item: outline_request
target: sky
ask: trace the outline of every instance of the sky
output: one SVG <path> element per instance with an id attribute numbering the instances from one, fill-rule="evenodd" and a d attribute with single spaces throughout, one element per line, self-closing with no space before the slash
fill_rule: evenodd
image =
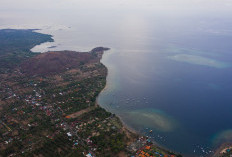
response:
<path id="1" fill-rule="evenodd" d="M 102 10 L 126 10 L 149 11 L 163 11 L 163 13 L 176 14 L 185 14 L 196 13 L 194 14 L 205 12 L 209 12 L 213 13 L 214 12 L 226 14 L 227 13 L 232 12 L 232 0 L 19 0 L 21 1 L 13 0 L 0 0 L 0 13 L 8 13 L 8 15 L 13 12 L 17 12 L 21 14 L 27 12 L 33 13 L 38 13 L 38 12 L 42 14 L 41 11 L 52 12 L 54 11 L 59 12 L 59 11 L 66 12 L 75 9 L 78 13 L 78 9 L 91 11 L 92 10 L 98 11 Z M 5 14 L 1 14 L 1 17 L 8 16 Z"/>

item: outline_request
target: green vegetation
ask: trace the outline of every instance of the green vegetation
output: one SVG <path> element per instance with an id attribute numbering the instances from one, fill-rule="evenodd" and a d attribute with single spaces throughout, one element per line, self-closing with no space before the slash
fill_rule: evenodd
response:
<path id="1" fill-rule="evenodd" d="M 31 49 L 35 46 L 45 42 L 52 42 L 53 40 L 50 35 L 42 34 L 38 33 L 33 30 L 22 30 L 6 29 L 2 29 L 4 30 L 0 30 L 0 73 L 4 73 L 8 71 L 8 70 L 12 70 L 14 67 L 18 65 L 27 58 L 37 55 L 36 53 L 31 53 L 30 49 Z"/>

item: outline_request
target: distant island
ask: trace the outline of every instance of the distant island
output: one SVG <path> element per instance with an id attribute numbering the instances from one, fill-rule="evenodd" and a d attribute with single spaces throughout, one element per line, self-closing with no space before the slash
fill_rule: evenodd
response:
<path id="1" fill-rule="evenodd" d="M 0 156 L 33 156 L 37 157 L 56 156 L 78 157 L 85 156 L 113 157 L 136 156 L 136 157 L 167 156 L 173 157 L 180 156 L 156 146 L 147 138 L 134 133 L 125 127 L 117 116 L 100 107 L 96 102 L 96 98 L 106 85 L 107 69 L 100 61 L 104 52 L 110 49 L 103 47 L 97 47 L 88 52 L 62 51 L 54 51 L 43 53 L 33 53 L 29 50 L 39 44 L 53 41 L 52 36 L 35 32 L 33 29 L 29 30 L 22 30 L 4 29 L 0 31 L 0 135 Z"/>

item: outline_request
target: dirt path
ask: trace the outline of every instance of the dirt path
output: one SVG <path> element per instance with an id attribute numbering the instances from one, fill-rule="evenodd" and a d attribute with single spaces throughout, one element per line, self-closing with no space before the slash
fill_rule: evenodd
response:
<path id="1" fill-rule="evenodd" d="M 92 106 L 88 108 L 82 110 L 71 114 L 65 117 L 72 118 L 76 118 L 80 116 L 85 113 L 87 113 L 97 108 L 97 105 L 93 106 Z"/>

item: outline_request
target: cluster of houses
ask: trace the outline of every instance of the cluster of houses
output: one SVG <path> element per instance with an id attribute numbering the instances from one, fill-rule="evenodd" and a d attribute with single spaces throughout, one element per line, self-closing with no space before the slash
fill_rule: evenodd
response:
<path id="1" fill-rule="evenodd" d="M 2 114 L 0 121 L 0 130 L 3 134 L 0 138 L 0 145 L 2 149 L 7 148 L 15 140 L 23 140 L 18 132 L 21 130 L 28 132 L 30 132 L 30 128 L 35 128 L 39 126 L 38 122 L 33 120 L 33 117 L 40 117 L 42 122 L 44 118 L 48 117 L 55 127 L 57 131 L 53 132 L 47 131 L 44 136 L 50 140 L 52 140 L 59 134 L 65 132 L 66 136 L 72 143 L 72 147 L 77 148 L 81 145 L 87 145 L 90 151 L 84 152 L 82 153 L 89 157 L 90 156 L 95 157 L 93 151 L 96 151 L 96 145 L 92 144 L 91 137 L 94 135 L 98 135 L 97 133 L 95 134 L 94 133 L 87 137 L 83 139 L 78 135 L 81 131 L 85 132 L 86 126 L 96 121 L 99 123 L 98 126 L 103 126 L 102 124 L 108 123 L 108 120 L 103 121 L 105 122 L 98 121 L 98 118 L 92 119 L 91 121 L 85 122 L 77 120 L 71 121 L 65 113 L 67 109 L 63 109 L 62 105 L 64 105 L 74 97 L 65 100 L 60 99 L 56 101 L 56 96 L 62 97 L 67 93 L 63 92 L 54 93 L 51 95 L 53 102 L 51 103 L 44 101 L 44 97 L 47 97 L 45 91 L 39 87 L 38 83 L 29 83 L 25 86 L 34 89 L 27 94 L 22 95 L 18 98 L 11 88 L 7 87 L 0 91 L 5 94 L 7 99 L 12 99 L 12 102 L 16 101 L 20 101 L 20 104 L 15 105 L 12 108 L 10 113 L 6 114 Z M 27 145 L 32 146 L 35 141 L 31 140 L 24 140 L 24 144 Z M 24 149 L 20 152 L 34 151 L 32 147 L 29 149 Z M 89 100 L 87 99 L 84 101 L 89 105 Z M 17 132 L 13 136 L 12 132 Z M 49 125 L 48 128 L 49 131 Z"/>
<path id="2" fill-rule="evenodd" d="M 41 141 L 31 135 L 30 138 L 21 137 L 20 131 L 23 131 L 29 134 L 31 129 L 40 127 L 40 123 L 45 119 L 50 119 L 48 124 L 53 126 L 55 131 L 51 131 L 51 126 L 49 126 L 43 130 L 43 136 L 49 140 L 54 140 L 56 136 L 61 134 L 67 137 L 71 144 L 70 145 L 73 149 L 77 149 L 81 146 L 85 146 L 89 149 L 81 153 L 88 157 L 96 157 L 95 153 L 98 148 L 91 139 L 95 136 L 99 136 L 102 131 L 118 130 L 121 126 L 116 126 L 115 119 L 116 117 L 112 115 L 106 118 L 101 119 L 94 116 L 88 120 L 84 119 L 76 119 L 70 118 L 70 116 L 66 114 L 69 109 L 70 108 L 65 105 L 70 103 L 73 99 L 79 100 L 78 97 L 68 96 L 66 95 L 73 92 L 71 88 L 66 91 L 59 91 L 47 93 L 40 87 L 39 82 L 34 81 L 22 84 L 25 90 L 30 89 L 23 94 L 18 93 L 20 89 L 15 90 L 6 85 L 1 84 L 0 92 L 2 101 L 6 101 L 12 106 L 9 106 L 10 112 L 1 115 L 0 124 L 0 132 L 3 134 L 0 137 L 0 145 L 1 149 L 4 149 L 11 145 L 15 141 L 21 141 L 26 148 L 22 148 L 21 153 L 25 153 L 28 151 L 33 151 L 33 147 L 35 143 Z M 141 137 L 127 148 L 132 152 L 137 152 L 136 156 L 148 156 L 147 147 L 146 146 L 149 142 L 147 138 Z M 87 108 L 90 103 L 89 97 L 92 97 L 95 93 L 97 89 L 89 90 L 88 94 L 81 95 L 81 99 L 86 105 Z M 98 87 L 102 86 L 101 82 L 99 82 Z M 86 132 L 88 132 L 88 136 L 85 136 Z"/>
<path id="3" fill-rule="evenodd" d="M 167 152 L 167 151 L 160 148 L 159 148 L 153 144 L 152 144 L 151 140 L 147 137 L 142 136 L 142 137 L 139 138 L 129 146 L 128 147 L 127 149 L 131 152 L 136 152 L 130 157 L 176 157 L 176 155 L 172 154 L 169 153 L 171 152 Z"/>

